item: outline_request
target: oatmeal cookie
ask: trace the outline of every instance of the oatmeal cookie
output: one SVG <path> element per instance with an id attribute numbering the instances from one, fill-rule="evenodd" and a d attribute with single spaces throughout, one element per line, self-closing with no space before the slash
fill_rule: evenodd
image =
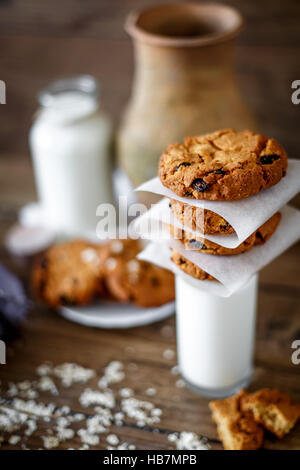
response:
<path id="1" fill-rule="evenodd" d="M 281 214 L 277 212 L 243 242 L 237 247 L 232 249 L 224 247 L 202 237 L 199 237 L 187 231 L 182 230 L 172 225 L 167 226 L 173 238 L 180 240 L 184 243 L 187 249 L 215 255 L 233 255 L 242 253 L 250 250 L 254 246 L 264 244 L 273 234 L 277 228 L 281 218 Z"/>
<path id="2" fill-rule="evenodd" d="M 250 131 L 236 132 L 230 128 L 201 136 L 184 138 L 184 143 L 176 143 L 169 145 L 168 149 L 161 155 L 159 163 L 159 177 L 163 185 L 167 187 L 179 196 L 199 199 L 216 200 L 235 200 L 246 198 L 274 185 L 286 174 L 287 164 L 287 155 L 283 147 L 275 140 Z"/>
<path id="3" fill-rule="evenodd" d="M 241 403 L 242 409 L 246 412 L 251 412 L 256 422 L 260 423 L 268 430 L 274 434 L 279 438 L 281 438 L 293 428 L 300 416 L 300 404 L 292 401 L 290 397 L 274 389 L 265 388 L 243 397 Z"/>
<path id="4" fill-rule="evenodd" d="M 212 412 L 212 419 L 216 424 L 219 437 L 225 450 L 254 450 L 258 449 L 262 446 L 264 433 L 263 429 L 253 418 L 252 413 L 241 411 L 241 400 L 246 396 L 246 392 L 242 390 L 236 395 L 226 399 L 213 401 L 208 404 Z"/>
<path id="5" fill-rule="evenodd" d="M 124 261 L 118 260 L 116 265 L 111 269 L 110 274 L 106 276 L 105 281 L 107 289 L 112 296 L 122 302 L 132 302 L 137 305 L 143 307 L 154 307 L 159 306 L 174 300 L 175 295 L 174 286 L 174 277 L 171 272 L 147 262 L 134 258 L 128 261 Z"/>
<path id="6" fill-rule="evenodd" d="M 231 234 L 235 233 L 233 227 L 222 217 L 220 215 L 209 210 L 207 210 L 186 204 L 184 204 L 177 200 L 171 198 L 170 202 L 170 206 L 174 215 L 183 225 L 188 227 L 193 230 L 198 231 L 204 234 L 212 235 L 217 234 Z"/>
<path id="7" fill-rule="evenodd" d="M 182 256 L 180 253 L 173 249 L 172 251 L 171 260 L 183 271 L 187 274 L 197 279 L 202 280 L 208 280 L 215 281 L 215 279 L 211 275 L 207 273 L 190 261 Z"/>
<path id="8" fill-rule="evenodd" d="M 82 240 L 76 240 L 54 245 L 36 258 L 32 272 L 32 281 L 35 292 L 38 298 L 54 308 L 63 305 L 82 305 L 90 302 L 103 291 L 103 271 L 100 260 L 99 251 L 100 247 Z"/>
<path id="9" fill-rule="evenodd" d="M 139 240 L 124 239 L 126 240 L 113 240 L 107 244 L 101 252 L 101 260 L 104 267 L 105 275 L 105 285 L 107 290 L 112 297 L 123 302 L 132 302 L 139 306 L 146 307 L 153 307 L 162 305 L 170 301 L 174 300 L 174 277 L 172 273 L 166 270 L 145 261 L 137 260 L 136 255 L 141 251 L 142 246 Z"/>

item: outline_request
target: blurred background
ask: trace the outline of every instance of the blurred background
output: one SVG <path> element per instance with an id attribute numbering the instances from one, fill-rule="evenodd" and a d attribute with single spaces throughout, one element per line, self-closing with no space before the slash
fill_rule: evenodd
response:
<path id="1" fill-rule="evenodd" d="M 164 2 L 149 0 L 25 0 L 0 0 L 0 77 L 7 84 L 7 104 L 0 107 L 0 182 L 1 204 L 5 204 L 5 210 L 9 211 L 9 205 L 18 206 L 19 192 L 23 194 L 19 204 L 24 203 L 24 190 L 28 192 L 28 201 L 34 197 L 34 187 L 28 147 L 28 132 L 37 106 L 36 95 L 39 89 L 55 78 L 82 73 L 92 74 L 101 81 L 104 107 L 117 125 L 130 93 L 133 70 L 133 52 L 131 40 L 123 30 L 124 19 L 130 10 Z M 245 28 L 237 38 L 236 61 L 239 84 L 246 99 L 252 108 L 261 131 L 278 139 L 288 149 L 289 157 L 298 158 L 299 107 L 291 103 L 291 82 L 300 77 L 299 51 L 300 43 L 300 2 L 296 0 L 239 0 L 220 2 L 238 8 L 245 17 Z M 19 183 L 22 178 L 22 192 Z"/>

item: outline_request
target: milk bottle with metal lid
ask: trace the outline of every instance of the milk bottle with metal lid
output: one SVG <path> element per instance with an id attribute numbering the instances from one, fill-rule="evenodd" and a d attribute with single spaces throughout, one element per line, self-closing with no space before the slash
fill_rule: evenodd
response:
<path id="1" fill-rule="evenodd" d="M 99 106 L 98 84 L 94 78 L 86 75 L 57 81 L 39 93 L 40 108 L 30 132 L 30 145 L 38 194 L 41 206 L 43 225 L 53 228 L 58 232 L 70 235 L 84 234 L 91 231 L 95 233 L 97 221 L 96 212 L 97 206 L 102 203 L 113 203 L 111 164 L 110 150 L 112 131 L 112 126 L 110 121 Z"/>

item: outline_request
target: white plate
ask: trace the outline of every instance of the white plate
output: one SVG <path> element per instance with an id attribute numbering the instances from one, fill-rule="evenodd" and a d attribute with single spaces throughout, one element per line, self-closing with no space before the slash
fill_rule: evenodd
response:
<path id="1" fill-rule="evenodd" d="M 62 316 L 71 321 L 82 324 L 86 326 L 102 328 L 129 328 L 147 325 L 167 318 L 174 314 L 175 310 L 175 302 L 171 302 L 159 307 L 153 308 L 143 308 L 134 306 L 130 304 L 123 304 L 112 302 L 101 302 L 96 305 L 81 307 L 60 307 L 59 312 Z"/>

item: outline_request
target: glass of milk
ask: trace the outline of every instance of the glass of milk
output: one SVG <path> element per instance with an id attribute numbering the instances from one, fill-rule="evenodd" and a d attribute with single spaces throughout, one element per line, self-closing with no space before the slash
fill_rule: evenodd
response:
<path id="1" fill-rule="evenodd" d="M 91 231 L 95 233 L 97 223 L 96 210 L 98 205 L 102 203 L 113 203 L 111 152 L 112 124 L 99 105 L 99 90 L 97 81 L 90 75 L 82 75 L 76 77 L 59 80 L 51 84 L 39 93 L 39 99 L 40 107 L 30 132 L 30 145 L 39 200 L 41 207 L 42 221 L 43 225 L 51 228 L 62 234 L 73 235 L 80 235 Z"/>
<path id="2" fill-rule="evenodd" d="M 245 286 L 226 299 L 199 289 L 194 280 L 176 275 L 176 306 L 177 342 L 179 369 L 183 378 L 191 389 L 200 395 L 211 398 L 219 398 L 231 395 L 243 387 L 247 386 L 251 378 L 253 367 L 253 356 L 255 332 L 256 310 L 258 275 L 253 276 Z"/>

